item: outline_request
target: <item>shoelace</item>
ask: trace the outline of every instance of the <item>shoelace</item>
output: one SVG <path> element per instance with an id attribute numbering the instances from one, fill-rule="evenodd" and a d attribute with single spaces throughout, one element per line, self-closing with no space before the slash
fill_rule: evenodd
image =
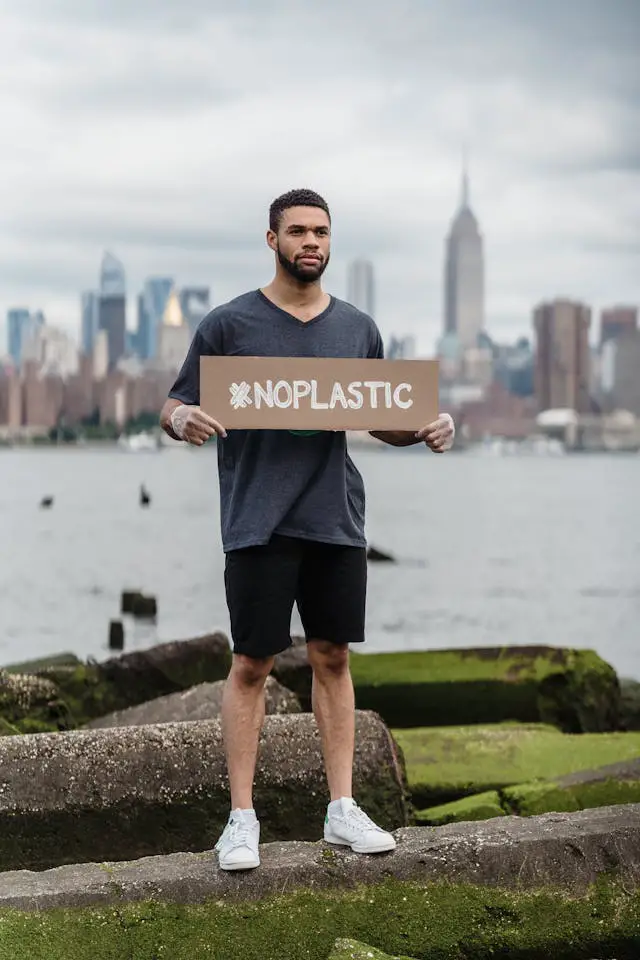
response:
<path id="1" fill-rule="evenodd" d="M 362 832 L 369 830 L 382 831 L 359 806 L 352 806 L 347 813 L 347 818 L 351 823 L 352 821 L 355 828 Z"/>
<path id="2" fill-rule="evenodd" d="M 251 832 L 248 825 L 240 821 L 234 820 L 230 824 L 229 836 L 233 846 L 246 846 L 249 842 Z"/>

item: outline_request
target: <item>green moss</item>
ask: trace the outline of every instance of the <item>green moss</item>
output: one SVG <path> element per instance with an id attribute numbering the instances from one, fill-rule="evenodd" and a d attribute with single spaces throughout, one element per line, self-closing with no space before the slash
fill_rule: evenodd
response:
<path id="1" fill-rule="evenodd" d="M 304 890 L 255 902 L 232 903 L 223 899 L 193 907 L 159 903 L 124 904 L 106 907 L 24 913 L 16 911 L 0 911 L 0 960 L 216 960 L 327 960 L 337 938 L 349 937 L 394 956 L 410 956 L 420 960 L 488 960 L 499 956 L 513 960 L 548 960 L 552 957 L 575 960 L 598 956 L 614 956 L 619 960 L 637 958 L 640 947 L 639 927 L 640 895 L 605 880 L 582 896 L 571 898 L 553 889 L 529 892 L 453 884 L 408 884 L 390 879 L 381 885 L 345 890 Z"/>
<path id="2" fill-rule="evenodd" d="M 459 727 L 423 728 L 410 730 L 396 729 L 393 734 L 404 754 L 409 786 L 414 806 L 422 809 L 467 796 L 538 779 L 548 779 L 633 758 L 640 755 L 640 733 L 564 734 L 547 725 L 479 725 Z"/>
<path id="3" fill-rule="evenodd" d="M 418 812 L 415 817 L 417 824 L 437 826 L 453 822 L 463 822 L 483 820 L 504 816 L 504 811 L 501 804 L 500 796 L 497 791 L 490 791 L 465 798 Z"/>
<path id="4" fill-rule="evenodd" d="M 510 720 L 551 723 L 571 732 L 611 730 L 619 728 L 620 692 L 615 670 L 592 651 L 545 647 L 505 647 L 378 654 L 352 654 L 351 665 L 358 708 L 376 710 L 390 726 L 407 727 L 450 724 L 489 723 Z"/>
<path id="5" fill-rule="evenodd" d="M 370 946 L 354 940 L 346 939 L 341 939 L 336 942 L 328 960 L 411 960 L 411 958 L 403 957 L 393 957 Z"/>
<path id="6" fill-rule="evenodd" d="M 562 786 L 556 783 L 529 783 L 510 787 L 502 790 L 502 800 L 506 807 L 514 813 L 524 816 L 538 815 L 549 812 L 568 812 L 605 806 L 629 803 L 640 803 L 640 781 L 609 780 L 600 782 L 577 784 L 570 786 Z"/>

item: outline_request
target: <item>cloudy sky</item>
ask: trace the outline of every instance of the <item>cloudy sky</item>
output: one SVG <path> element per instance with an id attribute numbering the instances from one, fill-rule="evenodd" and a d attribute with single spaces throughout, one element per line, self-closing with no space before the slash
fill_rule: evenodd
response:
<path id="1" fill-rule="evenodd" d="M 266 212 L 272 197 L 294 186 L 309 186 L 325 195 L 334 213 L 333 254 L 326 287 L 343 297 L 348 259 L 367 256 L 376 264 L 377 318 L 383 332 L 414 333 L 423 351 L 431 350 L 441 327 L 443 240 L 458 202 L 462 146 L 470 149 L 472 203 L 484 233 L 487 268 L 487 328 L 501 340 L 529 332 L 531 307 L 537 300 L 564 294 L 594 305 L 640 301 L 640 0 L 325 0 L 324 4 L 268 0 L 0 0 L 0 130 L 0 325 L 8 307 L 25 304 L 77 335 L 80 291 L 96 285 L 101 253 L 111 248 L 125 263 L 132 296 L 147 275 L 169 273 L 181 284 L 210 282 L 215 304 L 269 281 L 273 263 L 264 243 Z"/>

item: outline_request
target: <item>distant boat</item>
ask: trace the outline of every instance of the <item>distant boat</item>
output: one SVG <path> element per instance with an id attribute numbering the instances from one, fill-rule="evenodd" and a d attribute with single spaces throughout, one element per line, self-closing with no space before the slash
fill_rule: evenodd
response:
<path id="1" fill-rule="evenodd" d="M 127 435 L 122 433 L 118 439 L 118 444 L 119 448 L 126 452 L 154 452 L 159 451 L 162 447 L 159 437 L 149 432 L 140 432 L 142 433 Z"/>

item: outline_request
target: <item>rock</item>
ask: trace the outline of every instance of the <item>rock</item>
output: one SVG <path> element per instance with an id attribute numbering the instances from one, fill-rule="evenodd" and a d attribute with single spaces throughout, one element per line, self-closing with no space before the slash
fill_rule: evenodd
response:
<path id="1" fill-rule="evenodd" d="M 623 679 L 620 681 L 621 689 L 621 722 L 624 729 L 632 731 L 640 731 L 640 682 L 628 679 Z"/>
<path id="2" fill-rule="evenodd" d="M 229 816 L 228 782 L 220 722 L 212 720 L 19 737 L 0 738 L 0 870 L 24 868 L 43 869 L 61 864 L 94 860 L 137 858 L 162 853 L 212 849 Z M 267 716 L 261 737 L 256 779 L 255 808 L 262 820 L 262 839 L 308 840 L 321 838 L 328 797 L 319 733 L 312 714 Z M 404 772 L 393 739 L 379 717 L 371 713 L 358 713 L 354 773 L 354 795 L 370 815 L 386 829 L 407 824 Z"/>
<path id="3" fill-rule="evenodd" d="M 484 820 L 504 816 L 506 811 L 502 808 L 499 792 L 495 791 L 487 791 L 487 792 L 467 797 L 459 800 L 433 807 L 417 813 L 415 819 L 418 824 L 432 826 L 439 826 L 450 823 Z"/>
<path id="4" fill-rule="evenodd" d="M 395 562 L 395 558 L 391 555 L 384 552 L 370 545 L 367 550 L 367 559 L 371 562 Z"/>
<path id="5" fill-rule="evenodd" d="M 99 729 L 150 724 L 216 719 L 220 716 L 225 680 L 212 683 L 200 684 L 188 690 L 162 697 L 95 720 L 85 726 L 90 729 Z M 300 713 L 301 707 L 298 698 L 290 691 L 281 686 L 274 678 L 269 676 L 265 686 L 266 715 Z"/>
<path id="6" fill-rule="evenodd" d="M 212 682 L 226 678 L 231 664 L 231 652 L 226 635 L 220 632 L 190 640 L 162 644 L 143 651 L 135 651 L 97 663 L 55 663 L 41 668 L 35 675 L 46 679 L 55 685 L 57 696 L 51 704 L 45 701 L 31 704 L 28 717 L 15 724 L 18 732 L 39 732 L 75 729 L 96 718 L 207 682 Z M 0 716 L 11 718 L 0 706 Z"/>
<path id="7" fill-rule="evenodd" d="M 604 766 L 597 769 L 585 770 L 562 777 L 547 783 L 541 782 L 527 783 L 506 788 L 503 792 L 505 807 L 522 816 L 530 816 L 553 811 L 573 811 L 614 805 L 640 803 L 640 742 L 637 747 L 639 756 L 634 759 Z"/>
<path id="8" fill-rule="evenodd" d="M 351 666 L 358 708 L 377 711 L 390 727 L 417 727 L 512 721 L 550 723 L 568 732 L 595 732 L 620 729 L 620 688 L 614 669 L 592 651 L 545 647 L 514 647 L 371 654 L 352 651 Z"/>
<path id="9" fill-rule="evenodd" d="M 131 862 L 86 863 L 43 872 L 22 871 L 0 875 L 0 907 L 2 945 L 8 958 L 29 958 L 24 945 L 46 944 L 46 957 L 131 957 L 150 960 L 165 948 L 168 956 L 201 958 L 206 954 L 220 960 L 326 960 L 338 937 L 352 935 L 390 955 L 448 960 L 513 956 L 551 960 L 602 957 L 630 960 L 638 956 L 640 893 L 640 805 L 526 819 L 512 817 L 439 828 L 409 828 L 396 831 L 397 850 L 378 856 L 364 856 L 318 843 L 274 843 L 261 846 L 262 867 L 239 876 L 218 870 L 213 853 L 183 853 Z"/>
<path id="10" fill-rule="evenodd" d="M 505 788 L 514 784 L 539 779 L 546 780 L 583 770 L 588 766 L 630 759 L 640 754 L 640 733 L 581 734 L 564 734 L 549 726 L 504 724 L 491 726 L 424 728 L 412 730 L 397 729 L 392 732 L 404 755 L 412 801 L 416 809 L 423 809 L 472 795 Z"/>
<path id="11" fill-rule="evenodd" d="M 114 697 L 120 701 L 116 709 L 137 705 L 164 695 L 188 689 L 202 682 L 211 682 L 226 678 L 231 664 L 231 652 L 228 639 L 223 632 L 216 633 L 185 641 L 176 641 L 155 646 L 143 651 L 134 651 L 103 662 L 97 665 L 99 678 L 112 686 Z"/>
<path id="12" fill-rule="evenodd" d="M 14 674 L 0 669 L 0 736 L 12 736 L 26 731 L 41 732 L 38 723 L 31 723 L 29 714 L 44 711 L 55 715 L 63 712 L 63 707 L 59 702 L 57 686 L 45 678 L 27 674 Z"/>
<path id="13" fill-rule="evenodd" d="M 354 940 L 348 939 L 339 939 L 336 942 L 328 960 L 411 960 L 411 958 L 403 957 L 393 957 L 372 947 Z"/>
<path id="14" fill-rule="evenodd" d="M 12 664 L 4 668 L 8 673 L 32 674 L 38 673 L 52 667 L 58 667 L 62 666 L 71 667 L 77 666 L 82 663 L 74 653 L 66 652 L 15 664 Z"/>

